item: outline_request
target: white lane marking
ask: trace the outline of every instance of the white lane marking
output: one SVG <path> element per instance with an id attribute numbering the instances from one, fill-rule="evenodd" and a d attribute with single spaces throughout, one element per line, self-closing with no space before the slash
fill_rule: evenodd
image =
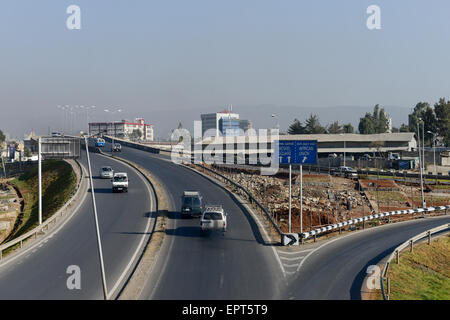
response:
<path id="1" fill-rule="evenodd" d="M 315 250 L 313 249 L 305 249 L 307 250 L 295 251 L 287 251 L 277 250 L 278 253 L 284 254 L 291 255 L 309 252 Z"/>
<path id="2" fill-rule="evenodd" d="M 32 244 L 31 244 L 29 248 L 25 249 L 24 249 L 13 256 L 11 258 L 5 259 L 1 262 L 0 263 L 0 267 L 2 267 L 6 265 L 11 262 L 16 260 L 24 254 L 28 252 L 33 249 L 33 253 L 37 251 L 37 247 L 42 247 L 42 242 L 47 238 L 43 238 Z M 78 201 L 77 205 L 70 215 L 66 217 L 66 218 L 56 229 L 52 230 L 50 234 L 46 236 L 48 237 L 51 234 L 55 234 L 65 226 L 78 211 L 83 203 L 85 202 L 85 198 L 87 197 L 88 191 L 88 187 L 84 195 L 80 201 Z M 83 164 L 79 162 L 83 172 L 81 173 L 84 179 L 86 179 L 85 176 L 87 175 L 87 171 Z M 37 245 L 41 244 L 40 246 Z"/>
<path id="3" fill-rule="evenodd" d="M 108 294 L 108 299 L 110 299 L 113 294 L 117 289 L 120 284 L 125 277 L 131 267 L 134 263 L 137 256 L 141 250 L 148 232 L 149 232 L 151 219 L 149 218 L 144 232 L 138 245 L 132 257 L 113 287 Z M 100 156 L 106 157 L 120 163 L 125 165 L 132 169 L 140 178 L 146 186 L 150 196 L 150 212 L 153 212 L 153 205 L 154 199 L 152 194 L 153 192 L 148 182 L 142 175 L 138 170 L 126 163 L 113 158 L 108 157 L 104 155 Z"/>
<path id="4" fill-rule="evenodd" d="M 294 267 L 298 267 L 298 264 L 284 264 L 284 267 L 290 268 Z"/>
<path id="5" fill-rule="evenodd" d="M 294 261 L 299 260 L 304 258 L 306 256 L 300 256 L 298 257 L 294 257 L 290 258 L 286 257 L 280 257 L 280 259 L 288 261 Z"/>

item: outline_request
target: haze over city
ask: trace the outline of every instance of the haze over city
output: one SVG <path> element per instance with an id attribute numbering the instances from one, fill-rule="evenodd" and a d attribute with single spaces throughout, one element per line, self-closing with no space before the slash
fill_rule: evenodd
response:
<path id="1" fill-rule="evenodd" d="M 68 30 L 65 23 L 67 16 L 65 10 L 73 1 L 4 1 L 0 10 L 1 64 L 0 91 L 0 126 L 10 135 L 20 138 L 33 128 L 38 133 L 47 134 L 49 130 L 61 129 L 64 116 L 56 105 L 98 106 L 90 120 L 134 119 L 141 116 L 154 125 L 155 137 L 166 138 L 180 120 L 187 129 L 202 112 L 217 112 L 232 104 L 234 110 L 253 122 L 255 128 L 274 127 L 273 112 L 279 115 L 281 130 L 285 130 L 295 117 L 303 121 L 311 112 L 317 113 L 323 125 L 337 119 L 357 125 L 358 119 L 379 103 L 392 116 L 394 127 L 407 122 L 407 115 L 418 101 L 426 101 L 433 104 L 446 95 L 449 85 L 447 68 L 441 67 L 450 63 L 448 35 L 450 28 L 448 14 L 450 7 L 447 1 L 433 1 L 432 5 L 423 1 L 376 1 L 382 11 L 382 29 L 368 31 L 366 9 L 373 1 L 285 1 L 281 4 L 273 1 L 147 1 L 80 1 L 75 3 L 81 7 L 81 30 Z M 116 116 L 106 115 L 102 110 L 107 108 L 123 108 L 123 113 Z M 84 118 L 81 114 L 77 121 L 82 125 Z"/>

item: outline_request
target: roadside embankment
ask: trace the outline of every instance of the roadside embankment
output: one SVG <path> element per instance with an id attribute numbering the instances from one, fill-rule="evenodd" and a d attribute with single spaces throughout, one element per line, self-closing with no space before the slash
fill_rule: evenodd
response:
<path id="1" fill-rule="evenodd" d="M 424 242 L 415 246 L 413 252 L 406 251 L 400 255 L 400 264 L 391 263 L 387 275 L 390 280 L 390 289 L 389 300 L 450 300 L 450 233 L 436 238 L 431 241 L 430 245 Z"/>
<path id="2" fill-rule="evenodd" d="M 70 199 L 76 187 L 77 179 L 71 164 L 65 161 L 59 160 L 49 160 L 42 163 L 42 193 L 43 221 L 50 217 Z M 37 167 L 23 174 L 19 177 L 9 182 L 21 195 L 24 201 L 24 207 L 17 220 L 12 231 L 6 240 L 11 240 L 24 234 L 38 225 L 38 174 Z"/>

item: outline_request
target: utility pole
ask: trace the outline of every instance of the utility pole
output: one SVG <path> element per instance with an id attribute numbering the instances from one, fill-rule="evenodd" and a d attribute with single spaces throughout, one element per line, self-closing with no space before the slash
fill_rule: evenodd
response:
<path id="1" fill-rule="evenodd" d="M 88 145 L 88 141 L 87 136 L 84 136 L 85 143 L 86 147 L 86 151 L 89 173 L 89 177 L 90 185 L 92 200 L 94 214 L 96 231 L 99 256 L 101 271 L 102 282 L 103 288 L 104 300 L 108 300 L 107 287 L 105 275 L 104 265 L 101 240 L 99 228 L 98 221 L 94 189 L 90 160 L 89 155 Z"/>
<path id="2" fill-rule="evenodd" d="M 293 165 L 289 164 L 289 233 L 291 233 L 291 195 L 292 173 L 292 166 Z"/>
<path id="3" fill-rule="evenodd" d="M 422 153 L 420 149 L 420 127 L 419 120 L 417 124 L 418 134 L 418 144 L 419 158 L 420 176 L 420 183 L 421 193 L 422 203 L 422 207 L 425 207 L 424 193 L 423 190 L 423 184 L 422 159 L 421 161 L 422 156 L 421 155 Z"/>
<path id="4" fill-rule="evenodd" d="M 38 210 L 38 215 L 39 225 L 43 224 L 42 223 L 42 168 L 41 141 L 42 137 L 39 137 L 38 142 L 38 195 L 39 199 Z"/>
<path id="5" fill-rule="evenodd" d="M 300 229 L 300 233 L 303 233 L 302 215 L 303 211 L 302 204 L 302 191 L 303 187 L 302 170 L 302 165 L 300 165 L 300 177 L 299 175 L 300 181 L 299 199 L 300 207 L 300 219 L 299 223 Z"/>

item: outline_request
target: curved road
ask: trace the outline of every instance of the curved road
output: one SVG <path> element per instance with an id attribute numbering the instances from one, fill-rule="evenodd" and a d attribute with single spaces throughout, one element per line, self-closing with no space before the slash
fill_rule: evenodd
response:
<path id="1" fill-rule="evenodd" d="M 25 250 L 19 255 L 10 259 L 6 259 L 0 263 L 0 299 L 103 299 L 95 229 L 90 191 L 75 215 L 52 236 L 47 240 Z M 154 208 L 153 199 L 147 184 L 140 175 L 128 166 L 98 154 L 90 153 L 91 162 L 103 249 L 108 290 L 116 289 L 116 294 L 128 276 L 127 268 L 133 258 L 139 257 L 139 249 L 143 239 L 148 237 L 146 232 L 152 205 Z M 115 171 L 127 172 L 130 180 L 129 192 L 121 194 L 112 194 L 110 180 L 96 178 L 100 169 L 103 165 L 111 165 Z M 68 265 L 78 265 L 81 270 L 81 290 L 67 290 L 66 281 L 69 276 L 66 272 Z M 82 163 L 87 168 L 84 150 L 82 156 Z"/>
<path id="2" fill-rule="evenodd" d="M 303 264 L 296 279 L 289 286 L 286 297 L 293 299 L 317 299 L 338 300 L 361 299 L 361 290 L 368 266 L 377 264 L 403 242 L 420 233 L 446 223 L 450 223 L 450 216 L 437 217 L 421 219 L 387 225 L 349 234 L 349 235 L 326 242 L 315 251 L 311 255 Z"/>
<path id="3" fill-rule="evenodd" d="M 235 202 L 229 194 L 206 178 L 184 167 L 172 163 L 167 156 L 158 155 L 122 146 L 122 152 L 119 156 L 135 162 L 149 171 L 163 183 L 171 197 L 169 205 L 169 223 L 166 229 L 166 236 L 158 264 L 151 276 L 151 280 L 142 294 L 141 299 L 280 299 L 281 272 L 272 249 L 259 243 L 259 234 L 253 222 Z M 228 215 L 228 226 L 226 234 L 201 237 L 200 232 L 199 219 L 180 219 L 181 197 L 184 190 L 197 190 L 201 192 L 207 204 L 222 204 Z M 107 144 L 105 150 L 109 150 L 111 144 Z"/>
<path id="4" fill-rule="evenodd" d="M 162 181 L 173 196 L 172 204 L 171 224 L 166 232 L 169 238 L 163 249 L 164 254 L 158 263 L 157 273 L 162 272 L 159 278 L 152 275 L 142 298 L 163 299 L 361 299 L 360 291 L 368 266 L 378 263 L 398 245 L 414 235 L 439 225 L 450 222 L 450 217 L 427 218 L 370 229 L 354 233 L 319 244 L 303 263 L 296 275 L 284 281 L 280 269 L 271 249 L 258 243 L 258 237 L 252 222 L 224 191 L 203 177 L 183 167 L 170 163 L 170 157 L 166 155 L 157 155 L 127 147 L 123 147 L 122 157 L 135 162 L 149 170 Z M 226 236 L 212 239 L 199 237 L 198 220 L 179 220 L 179 214 L 181 193 L 187 189 L 201 191 L 209 204 L 222 203 L 229 213 L 229 231 Z M 306 249 L 300 245 L 298 251 Z"/>

